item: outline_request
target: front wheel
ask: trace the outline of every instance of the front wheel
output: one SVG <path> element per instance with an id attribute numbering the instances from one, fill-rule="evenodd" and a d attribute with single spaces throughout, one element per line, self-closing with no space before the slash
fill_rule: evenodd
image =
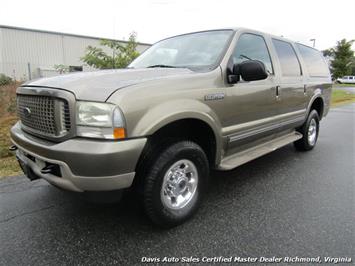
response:
<path id="1" fill-rule="evenodd" d="M 298 150 L 303 151 L 307 151 L 312 150 L 315 146 L 318 138 L 319 130 L 319 116 L 317 111 L 316 110 L 312 110 L 309 114 L 309 115 L 305 123 L 298 130 L 303 136 L 303 137 L 295 142 L 294 143 L 295 148 Z"/>
<path id="2" fill-rule="evenodd" d="M 208 160 L 203 150 L 196 143 L 189 141 L 181 141 L 169 146 L 160 153 L 149 168 L 148 173 L 145 179 L 144 190 L 144 204 L 146 212 L 152 221 L 157 225 L 168 228 L 182 223 L 193 215 L 196 211 L 201 201 L 202 196 L 206 189 L 208 180 L 209 170 Z"/>

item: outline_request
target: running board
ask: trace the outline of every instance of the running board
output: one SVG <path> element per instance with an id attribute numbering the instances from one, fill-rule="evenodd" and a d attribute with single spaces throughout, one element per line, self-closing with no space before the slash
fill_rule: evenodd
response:
<path id="1" fill-rule="evenodd" d="M 284 146 L 297 140 L 302 138 L 302 134 L 298 132 L 293 132 L 256 146 L 240 152 L 231 155 L 223 159 L 217 169 L 224 170 L 230 170 L 250 161 L 271 152 Z"/>

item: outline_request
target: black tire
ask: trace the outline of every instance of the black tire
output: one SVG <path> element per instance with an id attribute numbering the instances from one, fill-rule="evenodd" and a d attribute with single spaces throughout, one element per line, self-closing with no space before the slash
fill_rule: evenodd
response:
<path id="1" fill-rule="evenodd" d="M 308 151 L 313 149 L 316 145 L 318 137 L 319 131 L 319 116 L 317 111 L 315 110 L 311 110 L 306 121 L 301 127 L 296 130 L 301 133 L 303 136 L 302 138 L 294 142 L 294 145 L 297 150 L 302 151 Z M 314 126 L 314 121 L 315 123 L 315 131 L 316 129 L 315 135 L 315 139 L 311 138 L 311 141 L 309 137 L 311 135 L 312 135 L 309 131 L 309 130 L 312 125 Z"/>
<path id="2" fill-rule="evenodd" d="M 170 228 L 179 225 L 191 217 L 197 210 L 201 202 L 202 197 L 207 188 L 209 173 L 209 166 L 207 158 L 202 148 L 195 143 L 190 141 L 181 141 L 168 145 L 165 149 L 161 149 L 161 151 L 148 167 L 144 168 L 148 170 L 144 181 L 143 198 L 145 210 L 150 219 L 158 226 L 166 228 Z M 174 180 L 167 173 L 173 165 L 182 161 L 183 160 L 193 164 L 192 168 L 196 171 L 197 169 L 197 181 L 190 199 L 185 205 L 178 209 L 169 208 L 163 195 L 169 195 L 165 192 L 168 190 L 163 190 L 163 183 L 167 188 L 167 180 Z M 187 175 L 194 176 L 194 174 L 188 173 L 184 176 L 188 179 Z M 176 167 L 173 169 L 183 169 L 183 167 Z M 179 190 L 182 183 L 176 186 Z M 169 178 L 165 178 L 165 176 L 169 176 Z M 186 183 L 184 187 L 188 187 Z"/>

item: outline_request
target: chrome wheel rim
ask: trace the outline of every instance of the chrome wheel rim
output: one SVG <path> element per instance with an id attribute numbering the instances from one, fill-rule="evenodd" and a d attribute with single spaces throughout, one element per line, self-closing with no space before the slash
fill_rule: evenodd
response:
<path id="1" fill-rule="evenodd" d="M 163 182 L 161 190 L 161 196 L 162 202 L 164 206 L 170 209 L 181 209 L 185 207 L 193 198 L 196 192 L 198 181 L 198 172 L 196 167 L 192 161 L 184 159 L 176 162 L 168 169 L 164 176 Z"/>
<path id="2" fill-rule="evenodd" d="M 308 142 L 312 147 L 315 144 L 317 135 L 317 124 L 315 120 L 316 119 L 312 119 L 310 122 L 308 130 Z"/>

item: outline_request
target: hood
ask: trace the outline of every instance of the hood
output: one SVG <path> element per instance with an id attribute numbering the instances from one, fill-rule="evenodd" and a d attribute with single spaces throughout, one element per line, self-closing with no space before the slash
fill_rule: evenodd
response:
<path id="1" fill-rule="evenodd" d="M 149 68 L 147 69 L 131 69 L 109 70 L 104 70 L 92 72 L 85 72 L 62 75 L 54 77 L 46 78 L 30 81 L 22 85 L 24 87 L 43 87 L 57 89 L 62 89 L 70 91 L 74 93 L 77 99 L 81 100 L 102 101 L 106 101 L 111 94 L 120 89 L 128 87 L 132 85 L 141 83 L 153 80 L 192 74 L 195 73 L 189 69 L 175 68 Z"/>

